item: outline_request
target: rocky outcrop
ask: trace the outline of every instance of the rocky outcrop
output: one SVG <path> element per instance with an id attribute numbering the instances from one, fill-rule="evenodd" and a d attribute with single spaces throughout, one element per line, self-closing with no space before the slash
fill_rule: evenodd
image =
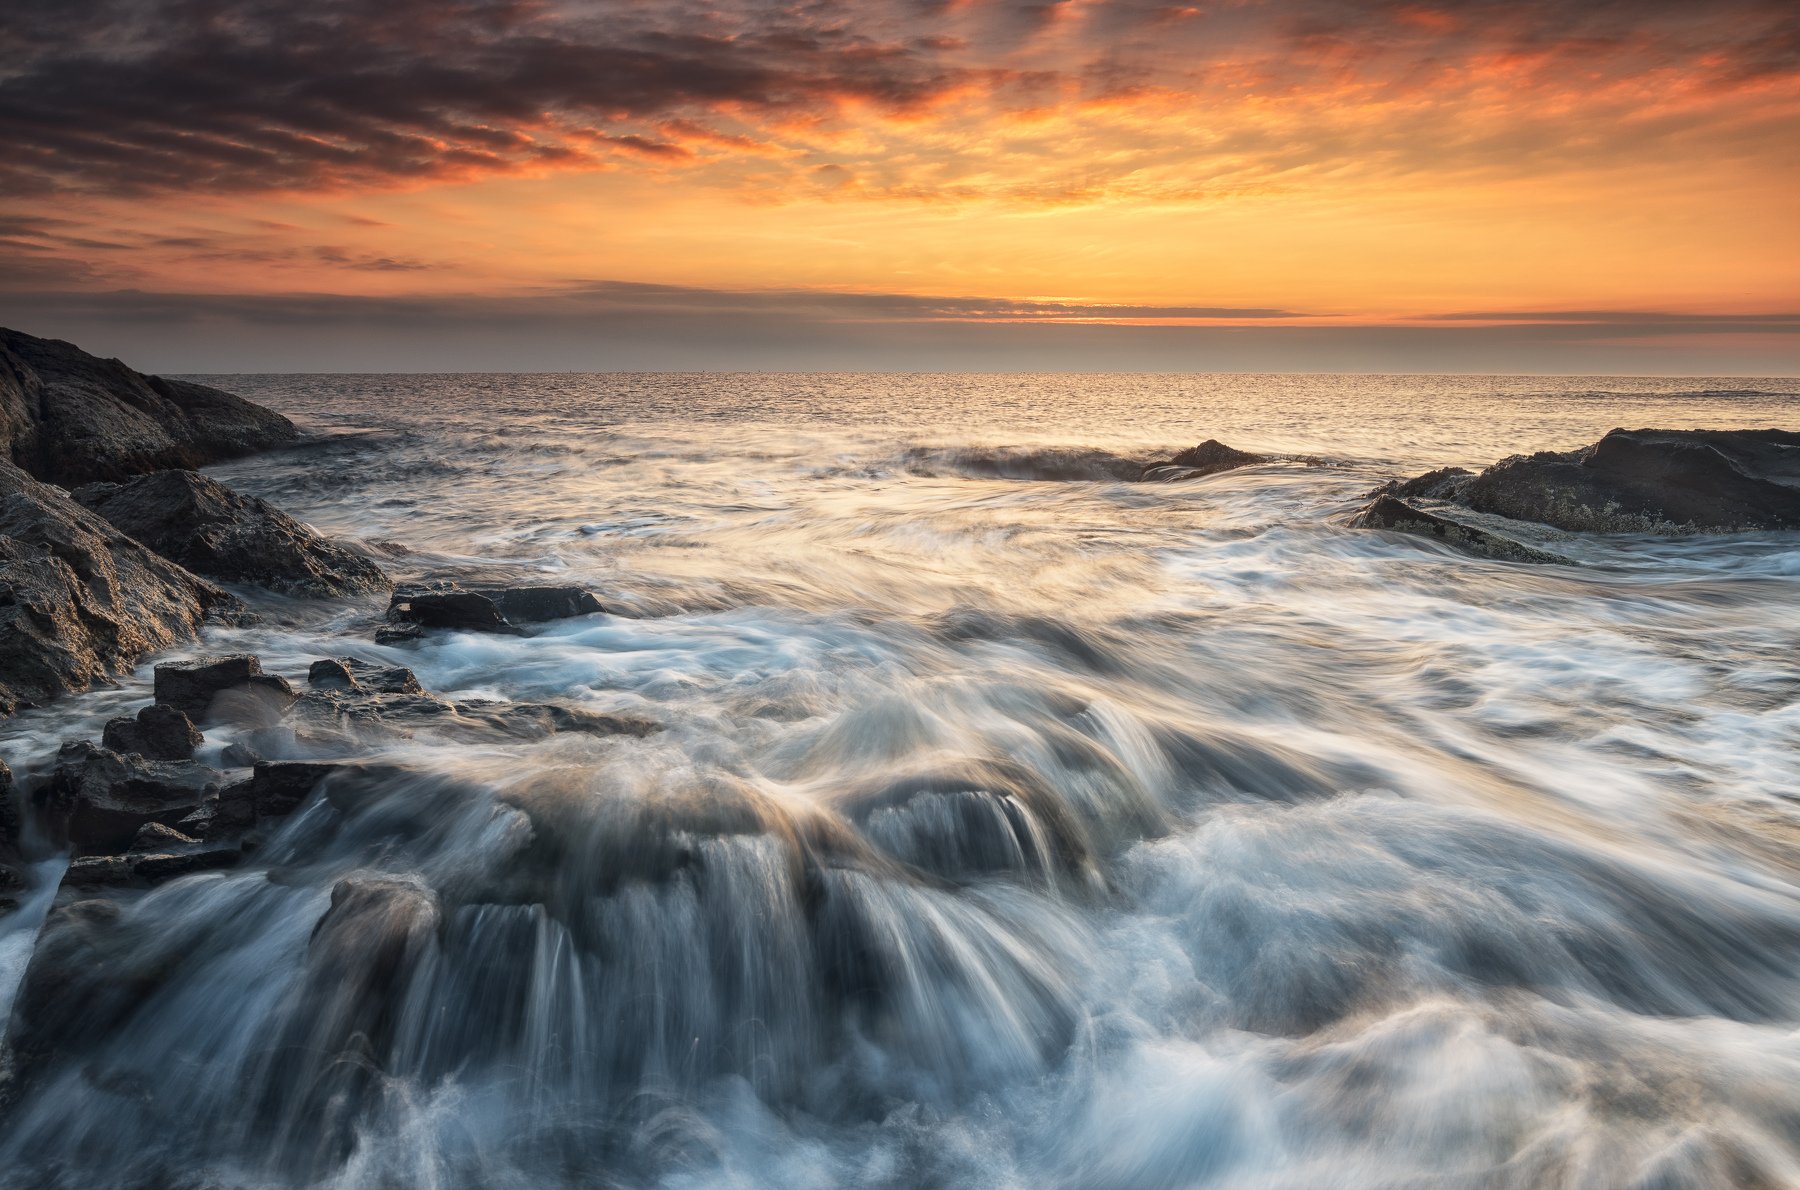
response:
<path id="1" fill-rule="evenodd" d="M 1775 430 L 1617 430 L 1588 447 L 1566 452 L 1544 452 L 1510 457 L 1474 476 L 1452 469 L 1434 472 L 1392 487 L 1390 495 L 1450 500 L 1475 511 L 1577 531 L 1675 534 L 1800 528 L 1800 433 Z"/>
<path id="2" fill-rule="evenodd" d="M 425 629 L 435 628 L 519 635 L 522 625 L 603 612 L 602 603 L 588 591 L 569 586 L 532 586 L 465 588 L 450 583 L 435 586 L 402 588 L 394 593 L 386 615 L 390 624 L 377 635 L 378 643 L 398 643 L 419 637 Z"/>
<path id="3" fill-rule="evenodd" d="M 1417 508 L 1391 495 L 1381 495 L 1353 520 L 1353 527 L 1388 530 L 1431 538 L 1474 554 L 1503 560 L 1539 563 L 1553 563 L 1567 561 L 1491 531 Z"/>
<path id="4" fill-rule="evenodd" d="M 1180 452 L 1168 460 L 1153 462 L 1146 465 L 1140 477 L 1143 482 L 1162 482 L 1195 479 L 1233 469 L 1272 461 L 1270 456 L 1258 455 L 1236 449 L 1213 439 L 1209 439 L 1196 446 Z"/>
<path id="5" fill-rule="evenodd" d="M 259 657 L 247 654 L 233 654 L 157 665 L 154 672 L 154 694 L 156 702 L 170 707 L 203 724 L 217 720 L 236 721 L 249 726 L 263 726 L 265 721 L 279 717 L 295 699 L 291 685 L 282 676 L 263 673 Z"/>
<path id="6" fill-rule="evenodd" d="M 46 788 L 39 792 L 48 818 L 80 854 L 106 854 L 126 849 L 145 825 L 156 821 L 170 826 L 181 821 L 218 788 L 220 773 L 192 761 L 155 761 L 139 755 L 121 754 L 85 741 L 65 744 L 58 755 L 56 768 Z"/>
<path id="7" fill-rule="evenodd" d="M 222 582 L 255 584 L 282 592 L 315 597 L 328 597 L 390 590 L 393 584 L 373 561 L 316 534 L 302 523 L 255 497 L 242 494 L 193 471 L 171 470 L 142 476 L 120 483 L 94 483 L 74 491 L 74 498 L 130 536 L 199 575 Z"/>
<path id="8" fill-rule="evenodd" d="M 38 482 L 10 463 L 0 461 L 0 715 L 43 703 L 59 695 L 87 689 L 123 676 L 145 655 L 192 638 L 208 618 L 234 616 L 240 607 L 232 597 L 136 542 L 53 487 Z"/>
<path id="9" fill-rule="evenodd" d="M 175 707 L 159 703 L 142 708 L 135 716 L 123 716 L 111 720 L 105 725 L 102 741 L 104 747 L 115 752 L 137 754 L 150 759 L 175 761 L 192 759 L 195 749 L 205 738 L 186 713 Z"/>
<path id="10" fill-rule="evenodd" d="M 197 467 L 288 443 L 297 437 L 296 428 L 286 418 L 227 392 L 196 383 L 142 375 L 117 360 L 97 358 L 64 341 L 43 339 L 0 327 L 0 455 L 41 480 L 69 487 L 89 482 L 118 480 L 156 470 Z"/>

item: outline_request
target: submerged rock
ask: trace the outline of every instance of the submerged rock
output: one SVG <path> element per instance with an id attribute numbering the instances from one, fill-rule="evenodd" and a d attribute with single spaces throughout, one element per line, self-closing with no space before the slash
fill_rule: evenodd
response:
<path id="1" fill-rule="evenodd" d="M 149 474 L 121 483 L 94 483 L 76 490 L 74 498 L 137 540 L 197 573 L 217 581 L 254 584 L 285 592 L 323 597 L 391 590 L 392 582 L 375 562 L 318 535 L 298 521 L 256 497 L 241 494 L 212 479 L 191 471 L 173 470 Z"/>
<path id="2" fill-rule="evenodd" d="M 292 442 L 298 431 L 285 417 L 224 391 L 195 383 L 143 375 L 117 360 L 94 357 L 67 343 L 0 328 L 0 454 L 37 478 L 69 487 L 98 480 L 117 480 L 155 470 L 198 467 Z"/>
<path id="3" fill-rule="evenodd" d="M 1493 532 L 1419 509 L 1391 495 L 1381 495 L 1352 521 L 1353 527 L 1395 531 L 1433 538 L 1475 554 L 1502 560 L 1541 563 L 1559 563 L 1567 560 L 1533 548 Z"/>
<path id="4" fill-rule="evenodd" d="M 161 761 L 116 753 L 85 740 L 62 746 L 53 775 L 40 794 L 47 813 L 80 854 L 114 853 L 128 847 L 141 829 L 149 823 L 177 824 L 216 790 L 221 774 L 193 761 Z"/>
<path id="5" fill-rule="evenodd" d="M 238 653 L 156 665 L 154 673 L 155 699 L 202 723 L 221 718 L 242 722 L 247 726 L 264 726 L 284 713 L 294 700 L 293 690 L 284 677 L 264 673 L 258 656 Z"/>
<path id="6" fill-rule="evenodd" d="M 1422 489 L 1439 471 L 1397 487 L 1396 495 L 1420 486 L 1420 494 L 1439 495 L 1481 512 L 1578 531 L 1672 533 L 1717 532 L 1800 528 L 1800 433 L 1775 430 L 1616 430 L 1589 447 L 1567 452 L 1544 452 L 1507 458 L 1473 477 L 1442 480 L 1431 492 Z"/>
<path id="7" fill-rule="evenodd" d="M 1271 461 L 1270 457 L 1238 450 L 1213 439 L 1208 439 L 1198 445 L 1178 453 L 1172 459 L 1147 464 L 1139 478 L 1144 481 L 1175 481 L 1199 478 L 1237 468 Z"/>
<path id="8" fill-rule="evenodd" d="M 518 625 L 542 622 L 605 611 L 598 598 L 581 588 L 565 586 L 528 586 L 467 589 L 451 584 L 435 587 L 404 588 L 393 594 L 386 617 L 396 630 L 387 633 L 388 642 L 414 637 L 419 629 L 436 628 L 508 634 L 519 633 Z"/>
<path id="9" fill-rule="evenodd" d="M 104 747 L 119 753 L 134 753 L 156 760 L 186 760 L 192 758 L 196 747 L 203 742 L 204 737 L 185 713 L 176 707 L 161 703 L 154 703 L 139 710 L 135 716 L 123 716 L 109 721 L 105 726 L 102 741 Z"/>
<path id="10" fill-rule="evenodd" d="M 192 638 L 209 617 L 234 616 L 241 606 L 231 596 L 136 542 L 53 487 L 38 482 L 13 465 L 0 460 L 0 715 L 122 677 L 142 656 Z"/>

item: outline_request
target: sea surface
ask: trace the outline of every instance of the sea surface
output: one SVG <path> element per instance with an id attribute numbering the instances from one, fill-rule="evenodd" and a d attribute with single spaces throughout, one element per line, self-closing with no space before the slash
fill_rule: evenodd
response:
<path id="1" fill-rule="evenodd" d="M 1423 540 L 1347 527 L 1373 486 L 1398 475 L 1589 443 L 1612 427 L 1800 427 L 1800 380 L 1310 376 L 815 375 L 317 375 L 208 378 L 293 416 L 314 440 L 212 471 L 317 527 L 386 550 L 398 576 L 582 583 L 615 613 L 547 624 L 518 637 L 440 633 L 415 646 L 371 644 L 383 600 L 310 603 L 258 596 L 259 626 L 213 630 L 192 652 L 249 651 L 297 681 L 313 658 L 346 654 L 411 666 L 431 691 L 643 715 L 666 729 L 645 739 L 566 736 L 502 746 L 416 734 L 384 752 L 406 768 L 375 812 L 306 807 L 245 868 L 172 882 L 125 903 L 137 957 L 156 969 L 121 1027 L 61 1064 L 0 1134 L 0 1185 L 160 1188 L 953 1187 L 1130 1190 L 1165 1187 L 1651 1188 L 1800 1186 L 1800 535 L 1529 537 L 1568 565 L 1484 561 Z M 133 680 L 0 727 L 0 752 L 25 771 L 148 693 L 149 661 Z M 312 937 L 339 881 L 358 874 L 403 882 L 407 920 L 370 922 L 371 943 Z M 1125 483 L 1136 465 L 1211 438 L 1282 460 L 1181 484 Z M 0 1009 L 13 993 L 47 891 L 0 928 Z"/>

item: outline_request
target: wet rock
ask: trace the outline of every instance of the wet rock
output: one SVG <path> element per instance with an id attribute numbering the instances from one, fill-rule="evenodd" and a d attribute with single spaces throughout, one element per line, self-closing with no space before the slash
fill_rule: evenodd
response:
<path id="1" fill-rule="evenodd" d="M 1505 459 L 1456 487 L 1450 498 L 1474 510 L 1575 531 L 1674 533 L 1800 528 L 1800 433 L 1775 430 L 1618 430 L 1585 448 L 1567 452 L 1547 452 Z"/>
<path id="2" fill-rule="evenodd" d="M 1172 459 L 1147 464 L 1140 477 L 1143 481 L 1175 481 L 1193 479 L 1237 468 L 1271 461 L 1269 457 L 1238 450 L 1212 438 L 1177 454 Z"/>
<path id="3" fill-rule="evenodd" d="M 132 840 L 129 849 L 134 852 L 155 851 L 165 850 L 170 847 L 196 843 L 199 839 L 182 833 L 173 827 L 157 822 L 151 822 L 141 828 Z"/>
<path id="4" fill-rule="evenodd" d="M 54 772 L 41 794 L 47 812 L 81 854 L 104 854 L 123 850 L 147 823 L 176 824 L 201 804 L 217 786 L 220 774 L 193 761 L 157 761 L 134 755 L 126 756 L 84 741 L 63 745 Z"/>
<path id="5" fill-rule="evenodd" d="M 517 634 L 520 625 L 602 612 L 604 607 L 590 592 L 572 586 L 532 586 L 467 589 L 450 585 L 428 588 L 404 588 L 393 595 L 386 617 L 398 631 L 387 633 L 386 644 L 414 638 L 417 629 L 436 628 L 508 634 Z"/>
<path id="6" fill-rule="evenodd" d="M 227 392 L 204 385 L 143 375 L 118 361 L 91 356 L 70 344 L 0 328 L 0 459 L 8 459 L 39 479 L 68 487 L 95 481 L 110 481 L 168 468 L 193 468 L 289 443 L 298 436 L 288 419 Z"/>
<path id="7" fill-rule="evenodd" d="M 1416 508 L 1393 496 L 1382 495 L 1359 514 L 1352 523 L 1354 527 L 1402 532 L 1435 539 L 1478 555 L 1502 560 L 1538 563 L 1562 563 L 1568 560 L 1530 547 L 1497 533 Z"/>
<path id="8" fill-rule="evenodd" d="M 72 888 L 125 887 L 148 887 L 197 872 L 223 870 L 237 866 L 243 858 L 242 850 L 233 847 L 192 848 L 180 851 L 80 857 L 72 861 L 63 878 L 63 886 Z"/>
<path id="9" fill-rule="evenodd" d="M 140 542 L 198 574 L 222 582 L 255 584 L 279 591 L 315 597 L 328 597 L 390 590 L 393 585 L 379 566 L 365 557 L 316 534 L 300 522 L 256 497 L 241 494 L 204 475 L 176 470 L 145 475 L 117 484 L 92 484 L 74 491 L 74 498 Z"/>
<path id="10" fill-rule="evenodd" d="M 122 677 L 145 655 L 192 638 L 209 618 L 228 618 L 242 610 L 235 598 L 152 552 L 56 489 L 39 483 L 11 464 L 0 460 L 0 715 Z"/>
<path id="11" fill-rule="evenodd" d="M 88 1045 L 110 1035 L 166 977 L 166 965 L 153 949 L 140 945 L 133 932 L 122 927 L 123 907 L 108 899 L 79 900 L 53 912 L 42 927 L 15 1000 L 7 1034 L 18 1077 L 26 1079 L 47 1060 L 85 1051 Z"/>
<path id="12" fill-rule="evenodd" d="M 383 666 L 347 657 L 315 661 L 309 668 L 307 683 L 317 689 L 338 690 L 387 694 L 423 694 L 423 689 L 412 670 L 402 666 Z"/>
<path id="13" fill-rule="evenodd" d="M 205 738 L 183 711 L 167 704 L 156 703 L 140 709 L 136 715 L 116 718 L 106 724 L 102 740 L 103 746 L 115 752 L 134 753 L 156 760 L 189 760 Z"/>
<path id="14" fill-rule="evenodd" d="M 284 762 L 262 762 L 255 765 L 249 784 L 249 796 L 257 817 L 280 817 L 290 814 L 299 807 L 320 783 L 346 766 L 338 764 L 294 761 Z"/>
<path id="15" fill-rule="evenodd" d="M 466 715 L 481 717 L 508 733 L 528 738 L 539 738 L 560 733 L 573 733 L 600 736 L 622 735 L 641 738 L 663 729 L 660 724 L 642 717 L 599 713 L 553 704 L 501 704 L 492 708 L 469 703 L 457 704 L 458 710 Z"/>
<path id="16" fill-rule="evenodd" d="M 25 885 L 22 869 L 22 856 L 20 848 L 22 829 L 22 817 L 15 783 L 9 767 L 0 760 L 0 914 L 16 907 L 16 895 Z"/>
<path id="17" fill-rule="evenodd" d="M 1434 470 L 1405 481 L 1391 481 L 1369 494 L 1373 496 L 1391 495 L 1404 499 L 1452 500 L 1474 473 L 1460 467 L 1448 467 Z"/>
<path id="18" fill-rule="evenodd" d="M 157 665 L 154 672 L 155 701 L 171 706 L 201 723 L 224 719 L 259 727 L 280 717 L 295 698 L 290 684 L 278 675 L 264 674 L 258 656 L 239 653 Z M 223 698 L 228 694 L 239 695 L 235 698 Z"/>

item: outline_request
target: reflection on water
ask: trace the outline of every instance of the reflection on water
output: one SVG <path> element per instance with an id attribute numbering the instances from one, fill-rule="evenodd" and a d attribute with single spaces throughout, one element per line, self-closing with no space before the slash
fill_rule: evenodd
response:
<path id="1" fill-rule="evenodd" d="M 261 626 L 214 632 L 206 647 L 255 650 L 280 673 L 344 652 L 411 665 L 430 690 L 647 715 L 667 728 L 643 740 L 564 737 L 506 746 L 416 735 L 385 750 L 399 769 L 342 781 L 284 826 L 249 867 L 175 882 L 97 914 L 81 936 L 122 993 L 82 1004 L 0 1135 L 0 1178 L 17 1185 L 280 1186 L 1686 1187 L 1800 1185 L 1800 670 L 1800 535 L 1558 540 L 1571 566 L 1514 566 L 1342 526 L 1363 493 L 1389 475 L 1589 442 L 1614 425 L 1794 426 L 1800 399 L 1792 382 L 1308 377 L 472 377 L 243 377 L 231 385 L 333 435 L 323 443 L 217 471 L 326 530 L 412 548 L 395 567 L 443 576 L 547 576 L 586 583 L 628 614 L 562 621 L 523 637 L 438 636 L 415 648 L 370 645 L 365 604 L 267 604 Z M 1122 483 L 1135 464 L 1207 437 L 1292 459 L 1175 485 Z M 145 692 L 142 683 L 9 724 L 5 753 L 25 766 Z M 0 978 L 16 984 L 19 946 L 0 934 Z"/>

